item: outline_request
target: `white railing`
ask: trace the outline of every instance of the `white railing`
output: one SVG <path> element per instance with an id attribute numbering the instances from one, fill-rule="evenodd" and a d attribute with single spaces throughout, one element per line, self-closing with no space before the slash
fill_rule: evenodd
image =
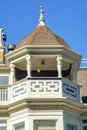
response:
<path id="1" fill-rule="evenodd" d="M 11 102 L 13 102 L 17 100 L 21 100 L 20 99 L 28 97 L 28 89 L 29 85 L 28 87 L 28 81 L 24 81 L 20 83 L 12 86 L 11 89 Z"/>
<path id="2" fill-rule="evenodd" d="M 25 98 L 41 98 L 39 99 L 44 98 L 52 98 L 56 97 L 57 98 L 62 96 L 61 93 L 62 89 L 61 82 L 63 81 L 59 80 L 41 80 L 35 79 L 37 80 L 28 80 L 15 85 L 11 87 L 11 100 L 12 102 L 18 100 Z"/>
<path id="3" fill-rule="evenodd" d="M 56 79 L 58 80 L 52 79 L 53 80 L 49 79 L 51 80 L 31 80 L 29 83 L 29 87 L 30 97 L 35 98 L 35 97 L 38 98 L 55 98 L 56 97 L 57 98 L 63 96 L 61 95 L 62 93 L 61 94 L 62 89 L 62 85 L 61 87 L 62 80 L 60 80 Z"/>
<path id="4" fill-rule="evenodd" d="M 63 79 L 63 83 L 62 81 L 63 85 L 62 83 L 63 88 L 62 86 L 63 90 L 63 97 L 66 97 L 76 101 L 79 101 L 80 103 L 81 97 L 80 93 L 81 95 L 81 87 L 75 83 L 73 83 L 73 82 L 69 80 Z"/>
<path id="5" fill-rule="evenodd" d="M 13 102 L 27 98 L 33 99 L 52 98 L 50 99 L 55 98 L 61 98 L 66 97 L 79 102 L 80 100 L 80 87 L 76 84 L 67 79 L 59 79 L 55 78 L 49 79 L 37 79 L 39 78 L 35 79 L 23 80 L 17 82 L 11 86 L 9 86 L 7 90 L 7 88 L 0 88 L 0 101 L 7 101 L 9 98 L 9 102 Z M 9 91 L 9 95 L 8 93 Z M 9 96 L 11 97 L 8 97 Z"/>
<path id="6" fill-rule="evenodd" d="M 4 102 L 8 101 L 8 88 L 6 87 L 7 88 L 3 87 L 5 88 L 1 87 L 0 88 L 0 101 L 3 101 L 1 102 L 6 101 Z"/>

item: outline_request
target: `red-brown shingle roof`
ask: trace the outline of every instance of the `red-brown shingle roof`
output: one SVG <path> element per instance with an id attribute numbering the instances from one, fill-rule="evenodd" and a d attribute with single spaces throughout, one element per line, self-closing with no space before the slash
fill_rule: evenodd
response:
<path id="1" fill-rule="evenodd" d="M 17 49 L 27 45 L 31 45 L 33 46 L 36 45 L 34 46 L 39 45 L 62 45 L 68 48 L 70 48 L 70 47 L 63 39 L 56 35 L 47 28 L 49 27 L 43 26 L 38 26 L 33 32 L 25 37 L 21 40 L 16 48 Z"/>

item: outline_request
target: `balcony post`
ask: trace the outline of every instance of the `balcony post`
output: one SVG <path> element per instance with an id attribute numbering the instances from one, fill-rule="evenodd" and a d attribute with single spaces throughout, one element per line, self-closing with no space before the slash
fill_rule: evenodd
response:
<path id="1" fill-rule="evenodd" d="M 77 70 L 78 66 L 77 68 L 77 63 L 75 63 L 73 71 L 73 82 L 75 82 L 76 84 L 77 80 Z"/>
<path id="2" fill-rule="evenodd" d="M 62 57 L 58 57 L 58 55 L 56 59 L 57 63 L 57 67 L 58 73 L 58 78 L 62 78 Z"/>
<path id="3" fill-rule="evenodd" d="M 11 63 L 10 64 L 10 84 L 14 83 L 15 81 L 15 65 Z"/>
<path id="4" fill-rule="evenodd" d="M 27 77 L 30 78 L 31 76 L 31 56 L 30 55 L 26 55 L 26 57 L 27 65 L 26 63 L 27 69 Z"/>

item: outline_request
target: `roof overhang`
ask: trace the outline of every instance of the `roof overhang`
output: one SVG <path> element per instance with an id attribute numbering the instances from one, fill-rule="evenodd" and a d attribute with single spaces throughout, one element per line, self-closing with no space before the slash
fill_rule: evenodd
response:
<path id="1" fill-rule="evenodd" d="M 11 52 L 6 55 L 6 62 L 8 65 L 10 61 L 11 62 L 13 60 L 23 56 L 27 54 L 34 55 L 52 55 L 50 56 L 54 55 L 53 56 L 61 55 L 65 57 L 66 56 L 74 61 L 76 61 L 79 65 L 82 57 L 80 56 L 82 55 L 80 55 L 76 53 L 70 49 L 62 45 L 54 45 L 56 46 L 52 45 L 54 46 L 50 45 L 51 46 L 47 45 L 46 46 L 40 45 L 35 45 L 37 46 L 33 45 L 35 46 L 30 45 L 29 46 L 25 46 Z"/>

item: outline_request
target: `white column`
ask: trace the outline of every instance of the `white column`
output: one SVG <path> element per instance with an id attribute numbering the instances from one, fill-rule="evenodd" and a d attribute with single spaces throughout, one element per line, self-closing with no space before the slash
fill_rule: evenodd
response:
<path id="1" fill-rule="evenodd" d="M 76 84 L 77 80 L 77 63 L 75 63 L 73 70 L 73 82 L 75 82 Z"/>
<path id="2" fill-rule="evenodd" d="M 30 55 L 26 55 L 27 66 L 26 64 L 27 68 L 27 77 L 30 78 L 31 76 L 31 56 Z"/>
<path id="3" fill-rule="evenodd" d="M 14 83 L 15 81 L 15 65 L 11 63 L 10 64 L 10 84 Z"/>
<path id="4" fill-rule="evenodd" d="M 57 66 L 58 74 L 58 78 L 62 78 L 62 57 L 58 57 L 58 55 L 56 59 L 57 61 Z"/>

